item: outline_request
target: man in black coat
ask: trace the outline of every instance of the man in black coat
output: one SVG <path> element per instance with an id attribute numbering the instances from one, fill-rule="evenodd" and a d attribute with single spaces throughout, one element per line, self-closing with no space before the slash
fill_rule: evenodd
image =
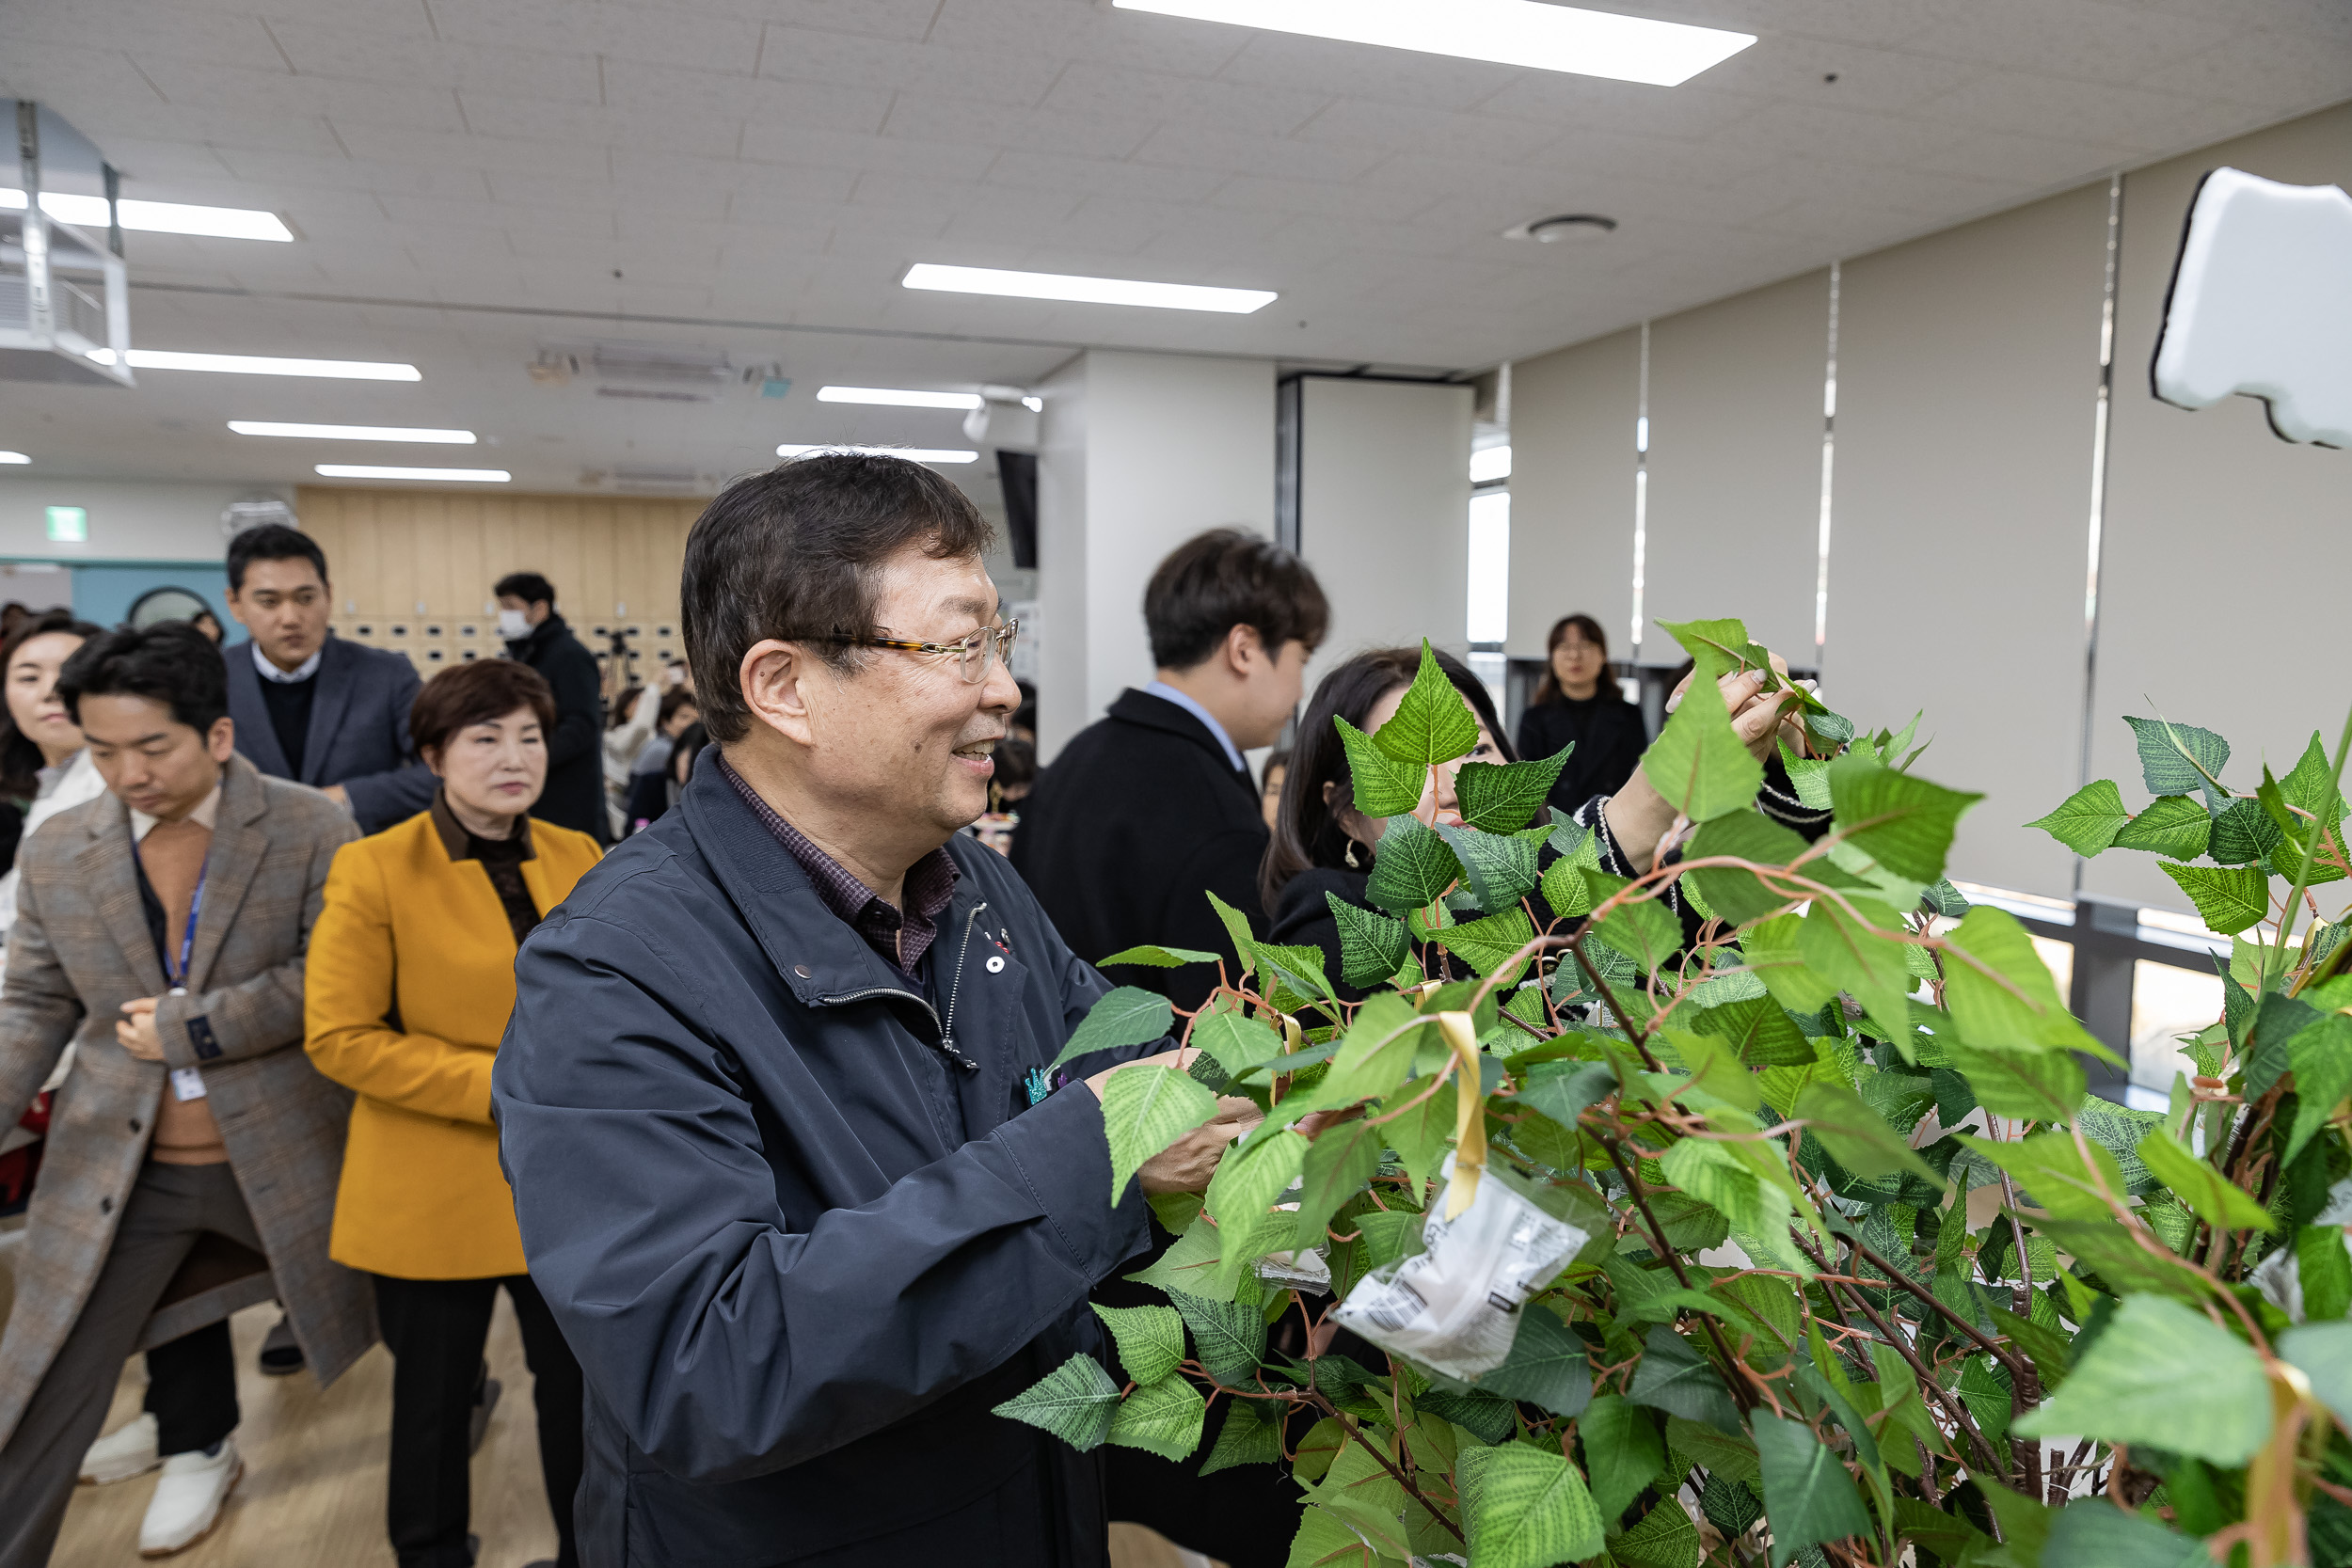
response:
<path id="1" fill-rule="evenodd" d="M 405 656 L 336 639 L 328 629 L 333 596 L 325 555 L 314 540 L 289 526 L 265 524 L 239 532 L 227 550 L 228 610 L 249 632 L 249 641 L 223 649 L 237 748 L 262 773 L 319 787 L 350 809 L 363 834 L 378 832 L 426 809 L 435 792 L 436 778 L 415 755 L 407 722 L 421 680 Z"/>
<path id="2" fill-rule="evenodd" d="M 548 738 L 547 784 L 531 816 L 611 842 L 612 830 L 604 795 L 600 741 L 604 720 L 601 675 L 594 655 L 572 634 L 564 619 L 554 611 L 555 589 L 545 576 L 519 571 L 500 578 L 493 591 L 500 609 L 499 626 L 510 657 L 532 667 L 548 682 L 555 698 L 557 722 Z"/>
<path id="3" fill-rule="evenodd" d="M 1114 1204 L 1100 1080 L 1156 1044 L 1083 1057 L 1058 1076 L 1044 1070 L 1106 983 L 1067 948 L 1005 862 L 959 831 L 986 809 L 993 752 L 1019 699 L 1002 662 L 995 592 L 979 560 L 988 527 L 946 480 L 901 458 L 827 453 L 737 482 L 712 502 L 689 539 L 683 575 L 683 626 L 710 747 L 675 809 L 602 860 L 520 950 L 516 1006 L 492 1071 L 495 1117 L 530 1271 L 585 1374 L 587 1465 L 576 1514 L 583 1568 L 789 1562 L 804 1568 L 1105 1568 L 1108 1544 L 1098 1462 L 992 1408 L 1102 1338 L 1087 1292 L 1147 1244 L 1146 1192 L 1199 1191 L 1255 1110 L 1243 1100 L 1151 1162 Z"/>
<path id="4" fill-rule="evenodd" d="M 1269 832 L 1242 752 L 1275 743 L 1299 702 L 1305 664 L 1327 629 L 1328 605 L 1311 571 L 1290 551 L 1238 530 L 1215 530 L 1184 544 L 1159 565 L 1146 587 L 1144 612 L 1157 674 L 1145 688 L 1124 690 L 1101 720 L 1069 741 L 1023 803 L 1011 858 L 1073 950 L 1091 962 L 1133 945 L 1154 943 L 1234 954 L 1233 946 L 1205 893 L 1212 893 L 1265 929 L 1256 884 Z M 1162 991 L 1182 1006 L 1196 1008 L 1216 983 L 1214 970 L 1198 964 L 1176 969 L 1121 969 L 1120 982 Z"/>

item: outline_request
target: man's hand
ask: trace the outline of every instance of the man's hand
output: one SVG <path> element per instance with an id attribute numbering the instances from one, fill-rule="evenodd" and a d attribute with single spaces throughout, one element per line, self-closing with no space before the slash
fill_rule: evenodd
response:
<path id="1" fill-rule="evenodd" d="M 1240 1097 L 1220 1097 L 1216 1115 L 1145 1163 L 1137 1171 L 1137 1179 L 1145 1194 L 1204 1192 L 1225 1148 L 1263 1120 L 1263 1115 L 1254 1102 Z M 1142 1058 L 1093 1075 L 1085 1081 L 1100 1100 L 1111 1074 L 1127 1068 L 1153 1065 L 1186 1071 L 1200 1053 L 1197 1048 L 1187 1048 Z"/>
<path id="2" fill-rule="evenodd" d="M 155 1021 L 157 998 L 145 998 L 129 1001 L 120 1006 L 125 1016 L 116 1023 L 118 1041 L 129 1054 L 143 1060 L 162 1062 L 165 1057 Z"/>
<path id="3" fill-rule="evenodd" d="M 347 792 L 342 784 L 330 784 L 322 788 L 322 793 L 340 806 L 349 809 L 350 803 Z"/>

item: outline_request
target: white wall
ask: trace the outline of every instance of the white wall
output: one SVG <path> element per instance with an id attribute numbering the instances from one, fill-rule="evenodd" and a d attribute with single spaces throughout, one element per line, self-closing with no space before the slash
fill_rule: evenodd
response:
<path id="1" fill-rule="evenodd" d="M 1091 351 L 1061 368 L 1041 388 L 1039 593 L 1044 624 L 1040 644 L 1041 753 L 1047 760 L 1125 689 L 1149 681 L 1153 671 L 1141 612 L 1142 590 L 1152 569 L 1176 545 L 1211 527 L 1236 526 L 1271 535 L 1274 502 L 1274 371 L 1268 361 Z"/>
<path id="2" fill-rule="evenodd" d="M 1309 669 L 1309 686 L 1351 653 L 1367 647 L 1414 644 L 1424 639 L 1458 654 L 1467 649 L 1469 460 L 1473 391 L 1468 385 L 1433 385 L 1308 377 L 1301 384 L 1299 467 L 1299 547 L 1330 601 L 1333 620 L 1322 650 Z"/>
<path id="3" fill-rule="evenodd" d="M 1629 330 L 1515 364 L 1512 376 L 1512 520 L 1508 650 L 1513 656 L 1542 657 L 1549 629 L 1563 614 L 1591 613 L 1607 629 L 1613 657 L 1627 657 L 1632 601 L 1635 428 L 1639 396 L 1640 332 Z"/>
<path id="4" fill-rule="evenodd" d="M 0 477 L 0 557 L 86 562 L 132 560 L 206 561 L 221 559 L 228 542 L 219 523 L 222 511 L 233 499 L 274 493 L 293 500 L 283 486 L 86 481 L 9 474 Z M 88 512 L 87 544 L 51 543 L 46 533 L 46 508 L 52 505 L 81 506 Z"/>

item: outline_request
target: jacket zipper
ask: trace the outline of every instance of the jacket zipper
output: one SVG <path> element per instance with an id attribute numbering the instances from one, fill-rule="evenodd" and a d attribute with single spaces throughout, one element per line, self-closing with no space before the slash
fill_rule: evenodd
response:
<path id="1" fill-rule="evenodd" d="M 823 995 L 819 1000 L 828 1006 L 882 997 L 904 999 L 923 1008 L 940 1031 L 940 1050 L 950 1059 L 966 1069 L 977 1070 L 979 1065 L 957 1051 L 953 1043 L 952 1029 L 956 1003 L 972 928 L 978 914 L 988 907 L 984 900 L 975 905 L 969 914 L 951 985 L 945 1022 L 926 998 L 895 987 L 874 987 L 850 992 Z"/>

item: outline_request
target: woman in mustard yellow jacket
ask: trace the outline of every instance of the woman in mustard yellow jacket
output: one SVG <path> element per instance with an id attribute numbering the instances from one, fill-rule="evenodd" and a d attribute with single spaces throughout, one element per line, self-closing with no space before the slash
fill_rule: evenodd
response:
<path id="1" fill-rule="evenodd" d="M 338 851 L 310 938 L 306 977 L 307 1049 L 321 1072 L 357 1091 L 329 1246 L 334 1260 L 373 1275 L 383 1338 L 395 1358 L 388 1523 L 401 1568 L 457 1568 L 473 1560 L 468 1544 L 469 1428 L 482 1386 L 482 1359 L 497 1290 L 510 1293 L 533 1380 L 543 1472 L 560 1540 L 559 1568 L 576 1568 L 572 1510 L 582 1465 L 581 1374 L 528 1275 L 490 1113 L 491 1065 L 516 999 L 513 968 L 518 943 L 599 857 L 589 835 L 527 817 L 545 783 L 555 706 L 547 682 L 529 666 L 499 658 L 455 665 L 427 682 L 411 711 L 411 737 L 442 785 L 429 811 Z"/>

